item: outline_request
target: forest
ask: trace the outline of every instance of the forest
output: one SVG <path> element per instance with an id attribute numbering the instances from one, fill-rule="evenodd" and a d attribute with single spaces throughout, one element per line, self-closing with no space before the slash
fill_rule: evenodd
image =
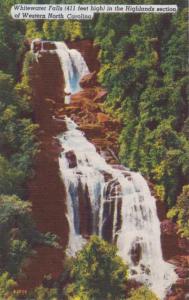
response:
<path id="1" fill-rule="evenodd" d="M 34 174 L 33 164 L 39 149 L 39 141 L 37 137 L 38 127 L 33 117 L 32 94 L 29 71 L 33 58 L 28 51 L 26 41 L 38 38 L 53 41 L 76 41 L 91 38 L 99 48 L 100 70 L 98 74 L 98 81 L 108 92 L 108 96 L 103 105 L 105 111 L 119 120 L 123 124 L 119 139 L 119 159 L 122 164 L 134 171 L 139 171 L 152 183 L 156 195 L 166 206 L 167 216 L 177 224 L 179 236 L 189 239 L 189 105 L 188 43 L 187 29 L 188 15 L 187 1 L 168 0 L 165 4 L 178 4 L 178 14 L 127 14 L 103 15 L 95 14 L 93 21 L 48 21 L 44 20 L 34 21 L 14 21 L 10 15 L 10 7 L 16 3 L 43 4 L 43 1 L 2 0 L 0 6 L 0 173 L 0 298 L 9 300 L 22 299 L 51 300 L 56 299 L 93 300 L 108 299 L 148 300 L 158 299 L 149 289 L 143 286 L 127 295 L 126 291 L 128 275 L 127 268 L 118 256 L 114 247 L 94 236 L 74 259 L 69 259 L 60 280 L 65 281 L 64 276 L 69 277 L 69 283 L 63 291 L 57 282 L 54 287 L 40 286 L 25 296 L 17 290 L 17 280 L 22 274 L 22 267 L 26 259 L 35 253 L 35 245 L 48 245 L 58 248 L 58 238 L 51 232 L 44 234 L 39 232 L 32 217 L 32 207 L 28 198 L 27 183 Z M 164 0 L 128 0 L 127 4 L 164 4 Z M 95 1 L 79 0 L 81 4 L 117 3 L 117 1 Z M 98 281 L 95 273 L 99 272 Z M 46 4 L 55 2 L 47 0 Z M 76 3 L 71 0 L 65 3 Z M 93 262 L 88 258 L 94 257 Z M 122 0 L 118 4 L 125 4 Z"/>

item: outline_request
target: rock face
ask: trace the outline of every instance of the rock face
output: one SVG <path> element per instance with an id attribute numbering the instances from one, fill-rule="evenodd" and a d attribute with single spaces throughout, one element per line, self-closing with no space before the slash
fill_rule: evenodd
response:
<path id="1" fill-rule="evenodd" d="M 32 41 L 28 41 L 28 43 L 33 52 L 35 53 L 39 51 L 46 50 L 55 50 L 56 48 L 55 44 L 53 42 L 47 41 L 43 41 L 39 38 L 36 39 Z"/>
<path id="2" fill-rule="evenodd" d="M 66 157 L 67 159 L 69 164 L 69 168 L 73 168 L 77 167 L 77 162 L 75 154 L 73 151 L 69 151 L 66 153 Z"/>
<path id="3" fill-rule="evenodd" d="M 51 274 L 55 280 L 59 277 L 63 269 L 62 262 L 64 257 L 63 250 L 67 244 L 68 234 L 68 227 L 67 220 L 65 216 L 66 212 L 65 197 L 65 189 L 59 174 L 59 169 L 58 158 L 62 150 L 58 140 L 54 136 L 65 130 L 65 125 L 64 120 L 60 119 L 57 120 L 53 118 L 54 112 L 58 107 L 63 105 L 63 96 L 62 92 L 64 83 L 61 69 L 58 58 L 55 54 L 44 53 L 40 57 L 38 62 L 34 62 L 30 71 L 33 98 L 34 120 L 39 124 L 38 137 L 40 144 L 40 151 L 37 155 L 34 165 L 35 174 L 28 184 L 28 197 L 32 203 L 32 210 L 34 219 L 38 229 L 42 232 L 52 232 L 58 236 L 61 249 L 41 246 L 36 247 L 36 255 L 28 260 L 27 264 L 23 268 L 27 276 L 20 279 L 19 286 L 25 289 L 30 289 L 40 284 L 43 280 L 45 274 Z"/>

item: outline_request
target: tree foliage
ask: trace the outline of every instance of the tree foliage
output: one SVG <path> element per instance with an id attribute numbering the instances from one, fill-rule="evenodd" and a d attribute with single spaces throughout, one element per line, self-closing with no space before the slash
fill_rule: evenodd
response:
<path id="1" fill-rule="evenodd" d="M 145 286 L 143 286 L 135 290 L 133 290 L 132 289 L 131 294 L 127 300 L 158 300 L 158 299 L 155 294 L 151 291 Z"/>
<path id="2" fill-rule="evenodd" d="M 181 7 L 177 15 L 156 15 L 152 14 L 134 15 L 100 15 L 96 23 L 95 30 L 96 43 L 100 45 L 101 50 L 99 56 L 101 63 L 101 68 L 99 74 L 99 81 L 108 89 L 109 93 L 106 103 L 108 110 L 123 121 L 123 129 L 120 136 L 120 158 L 124 164 L 134 170 L 139 170 L 146 176 L 155 183 L 156 192 L 170 207 L 174 204 L 178 195 L 181 191 L 183 185 L 189 181 L 189 146 L 187 129 L 188 107 L 187 88 L 188 84 L 187 39 L 187 9 Z"/>
<path id="3" fill-rule="evenodd" d="M 29 299 L 28 300 L 32 299 L 39 300 L 59 300 L 58 295 L 57 289 L 55 288 L 46 288 L 41 285 L 41 286 L 38 287 L 34 289 L 35 290 L 31 292 L 29 297 L 25 300 Z"/>
<path id="4" fill-rule="evenodd" d="M 4 73 L 0 70 L 0 125 L 1 129 L 0 138 L 0 162 L 1 176 L 2 180 L 0 186 L 0 194 L 16 194 L 23 197 L 24 191 L 24 185 L 25 181 L 31 173 L 31 167 L 32 161 L 37 152 L 37 144 L 35 140 L 35 132 L 38 126 L 32 123 L 31 118 L 25 117 L 30 111 L 28 100 L 28 96 L 23 86 L 15 88 L 13 79 L 11 75 Z M 25 94 L 25 98 L 20 95 L 22 88 L 22 94 Z M 24 105 L 23 103 L 28 103 Z"/>
<path id="5" fill-rule="evenodd" d="M 41 244 L 45 244 L 51 246 L 58 246 L 55 235 L 48 233 L 44 235 L 37 231 L 37 230 L 31 216 L 31 203 L 22 200 L 15 195 L 10 196 L 4 195 L 0 195 L 0 235 L 1 239 L 0 250 L 0 273 L 7 272 L 14 277 L 17 276 L 21 269 L 23 263 L 27 257 L 34 253 L 32 249 L 34 245 Z"/>
<path id="6" fill-rule="evenodd" d="M 9 15 L 10 6 L 17 2 L 11 0 L 9 1 L 1 1 L 0 5 L 1 9 L 0 24 L 0 117 L 0 125 L 1 129 L 0 136 L 0 241 L 0 274 L 9 274 L 15 278 L 22 270 L 22 266 L 26 258 L 33 253 L 33 249 L 34 245 L 39 244 L 57 245 L 55 236 L 49 233 L 43 235 L 38 232 L 32 220 L 31 213 L 31 208 L 29 202 L 20 200 L 26 198 L 26 182 L 33 174 L 32 168 L 33 160 L 38 150 L 38 144 L 36 140 L 36 130 L 38 126 L 32 122 L 31 92 L 29 75 L 32 58 L 30 54 L 26 55 L 24 62 L 22 62 L 24 51 L 24 36 L 27 29 L 26 24 L 22 21 L 15 22 Z M 6 278 L 9 283 L 8 275 L 4 275 L 1 279 Z M 22 64 L 24 73 L 20 74 Z M 16 299 L 13 294 L 10 299 Z M 2 295 L 0 298 L 5 299 Z"/>
<path id="7" fill-rule="evenodd" d="M 92 300 L 109 299 L 115 300 L 124 297 L 125 284 L 128 276 L 127 268 L 120 257 L 116 253 L 117 249 L 113 246 L 102 240 L 99 237 L 93 236 L 88 243 L 82 250 L 77 253 L 76 257 L 73 262 L 73 266 L 71 270 L 71 273 L 73 277 L 73 283 L 68 288 L 68 292 L 70 296 L 74 299 L 88 299 Z"/>
<path id="8" fill-rule="evenodd" d="M 0 276 L 0 297 L 1 299 L 12 300 L 17 300 L 17 298 L 14 294 L 14 290 L 17 286 L 17 283 L 11 278 L 7 272 L 6 272 L 1 275 Z"/>
<path id="9" fill-rule="evenodd" d="M 169 218 L 175 218 L 176 216 L 178 228 L 181 235 L 183 237 L 189 238 L 189 185 L 185 185 L 187 186 L 184 186 L 182 192 L 179 196 L 177 200 L 176 205 L 169 210 L 168 215 Z"/>
<path id="10" fill-rule="evenodd" d="M 172 208 L 169 213 L 169 217 L 176 219 L 180 233 L 184 237 L 189 237 L 188 211 L 189 193 L 189 128 L 188 105 L 188 70 L 187 11 L 185 3 L 174 0 L 168 0 L 167 4 L 179 4 L 179 10 L 177 14 L 109 14 L 95 15 L 94 20 L 82 22 L 66 20 L 60 21 L 13 21 L 9 14 L 11 6 L 17 3 L 41 3 L 37 0 L 3 0 L 0 4 L 1 11 L 0 24 L 0 147 L 0 196 L 0 225 L 0 298 L 11 300 L 15 299 L 14 293 L 9 292 L 15 287 L 15 283 L 6 272 L 7 270 L 14 278 L 20 271 L 25 258 L 31 253 L 33 245 L 38 242 L 44 241 L 44 237 L 37 232 L 31 218 L 31 209 L 28 202 L 23 202 L 19 197 L 25 198 L 25 183 L 32 174 L 32 163 L 38 149 L 35 137 L 36 125 L 32 122 L 31 93 L 29 73 L 33 57 L 31 53 L 26 53 L 21 77 L 20 71 L 25 50 L 23 39 L 43 38 L 49 40 L 75 40 L 85 38 L 94 38 L 96 44 L 100 46 L 99 58 L 101 63 L 101 67 L 98 77 L 101 84 L 106 87 L 109 93 L 106 103 L 106 109 L 117 116 L 123 122 L 123 127 L 120 137 L 120 156 L 122 163 L 134 170 L 139 170 L 155 184 L 156 193 Z M 83 250 L 77 254 L 72 267 L 73 284 L 69 285 L 68 292 L 70 299 L 99 299 L 122 299 L 127 275 L 127 269 L 121 260 L 116 254 L 116 249 L 94 236 Z M 34 291 L 34 299 L 57 299 L 57 290 L 40 287 Z M 150 291 L 143 287 L 131 293 L 130 299 L 148 299 L 157 299 Z M 126 4 L 164 4 L 164 0 L 142 0 L 128 0 Z M 54 236 L 49 234 L 45 238 L 46 243 L 56 245 Z M 81 0 L 80 3 L 99 4 L 98 0 L 93 1 Z M 102 0 L 101 3 L 117 4 L 117 1 Z M 64 3 L 74 3 L 74 0 L 68 0 Z M 120 0 L 119 4 L 125 4 L 125 0 Z M 51 0 L 45 3 L 55 3 Z"/>

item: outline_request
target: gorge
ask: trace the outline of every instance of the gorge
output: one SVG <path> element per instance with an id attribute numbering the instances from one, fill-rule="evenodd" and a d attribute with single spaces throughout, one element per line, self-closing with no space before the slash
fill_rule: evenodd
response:
<path id="1" fill-rule="evenodd" d="M 162 300 L 167 291 L 176 280 L 177 276 L 172 265 L 164 261 L 161 247 L 160 230 L 160 223 L 158 219 L 155 200 L 150 191 L 146 181 L 139 173 L 135 173 L 120 165 L 112 155 L 115 151 L 115 145 L 110 149 L 116 140 L 114 130 L 118 126 L 115 121 L 105 117 L 102 112 L 98 112 L 97 117 L 111 130 L 106 129 L 111 135 L 113 131 L 110 147 L 105 146 L 104 148 L 110 148 L 109 153 L 111 159 L 104 154 L 108 149 L 103 149 L 103 142 L 97 140 L 103 138 L 99 126 L 93 127 L 79 124 L 84 114 L 89 113 L 89 120 L 92 113 L 96 123 L 96 112 L 98 104 L 99 94 L 105 92 L 99 87 L 88 87 L 81 90 L 79 84 L 83 76 L 89 76 L 89 70 L 81 54 L 75 49 L 71 50 L 63 43 L 53 43 L 49 49 L 45 49 L 39 40 L 40 50 L 35 51 L 37 59 L 35 68 L 43 68 L 45 57 L 51 58 L 57 55 L 53 65 L 57 67 L 57 73 L 61 76 L 61 71 L 64 76 L 53 84 L 57 85 L 44 98 L 43 108 L 47 111 L 37 117 L 44 131 L 49 132 L 51 136 L 56 142 L 55 148 L 57 152 L 55 162 L 63 182 L 64 188 L 62 188 L 63 198 L 66 206 L 62 212 L 58 206 L 59 214 L 58 218 L 64 219 L 66 214 L 68 220 L 67 237 L 63 243 L 67 248 L 67 253 L 74 255 L 83 245 L 91 234 L 95 234 L 117 245 L 120 255 L 129 265 L 131 276 L 137 280 L 145 283 L 151 287 Z M 92 104 L 86 98 L 90 95 L 98 102 Z M 58 100 L 52 96 L 55 90 L 57 95 L 59 90 Z M 62 92 L 65 97 L 65 103 L 70 105 L 63 106 Z M 95 140 L 94 145 L 86 139 L 85 135 L 91 140 Z M 47 80 L 44 87 L 50 84 L 49 80 Z M 50 109 L 44 107 L 48 103 Z"/>

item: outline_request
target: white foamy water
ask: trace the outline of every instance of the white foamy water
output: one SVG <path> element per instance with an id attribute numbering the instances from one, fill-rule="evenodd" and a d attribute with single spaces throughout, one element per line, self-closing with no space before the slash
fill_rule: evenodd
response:
<path id="1" fill-rule="evenodd" d="M 83 76 L 89 73 L 89 69 L 88 69 L 87 65 L 80 52 L 75 49 L 69 49 L 65 43 L 63 42 L 55 42 L 56 48 L 56 52 L 59 58 L 62 70 L 64 75 L 65 85 L 64 92 L 69 95 L 65 95 L 65 100 L 66 104 L 69 104 L 70 100 L 70 95 L 75 93 L 79 91 L 81 88 L 79 84 L 80 81 Z"/>
<path id="2" fill-rule="evenodd" d="M 65 84 L 64 88 L 65 96 L 65 104 L 69 104 L 71 99 L 71 95 L 81 90 L 81 88 L 79 83 L 83 76 L 84 76 L 89 73 L 89 70 L 87 65 L 85 61 L 80 52 L 75 49 L 69 49 L 65 43 L 63 42 L 50 42 L 50 43 L 54 44 L 56 49 L 54 50 L 45 50 L 44 47 L 44 43 L 45 42 L 40 39 L 34 39 L 31 44 L 31 51 L 35 53 L 35 54 L 37 62 L 42 52 L 56 53 L 59 59 L 64 78 Z M 41 47 L 37 52 L 35 52 L 35 43 L 40 43 Z"/>
<path id="3" fill-rule="evenodd" d="M 162 300 L 171 285 L 175 282 L 177 277 L 172 266 L 163 260 L 160 238 L 160 224 L 157 214 L 155 200 L 151 193 L 145 180 L 140 173 L 116 169 L 109 165 L 97 152 L 93 144 L 89 142 L 81 131 L 77 129 L 77 125 L 70 119 L 66 117 L 67 131 L 60 135 L 59 139 L 64 150 L 59 158 L 60 172 L 66 188 L 67 198 L 67 216 L 69 224 L 69 234 L 68 253 L 73 256 L 76 251 L 80 250 L 86 242 L 85 236 L 82 236 L 80 225 L 82 221 L 80 216 L 79 185 L 85 190 L 87 186 L 90 211 L 91 215 L 91 229 L 89 234 L 96 234 L 104 238 L 108 237 L 109 241 L 117 244 L 119 254 L 129 266 L 130 276 L 141 282 L 146 283 Z M 70 165 L 67 153 L 75 154 L 76 165 Z"/>

